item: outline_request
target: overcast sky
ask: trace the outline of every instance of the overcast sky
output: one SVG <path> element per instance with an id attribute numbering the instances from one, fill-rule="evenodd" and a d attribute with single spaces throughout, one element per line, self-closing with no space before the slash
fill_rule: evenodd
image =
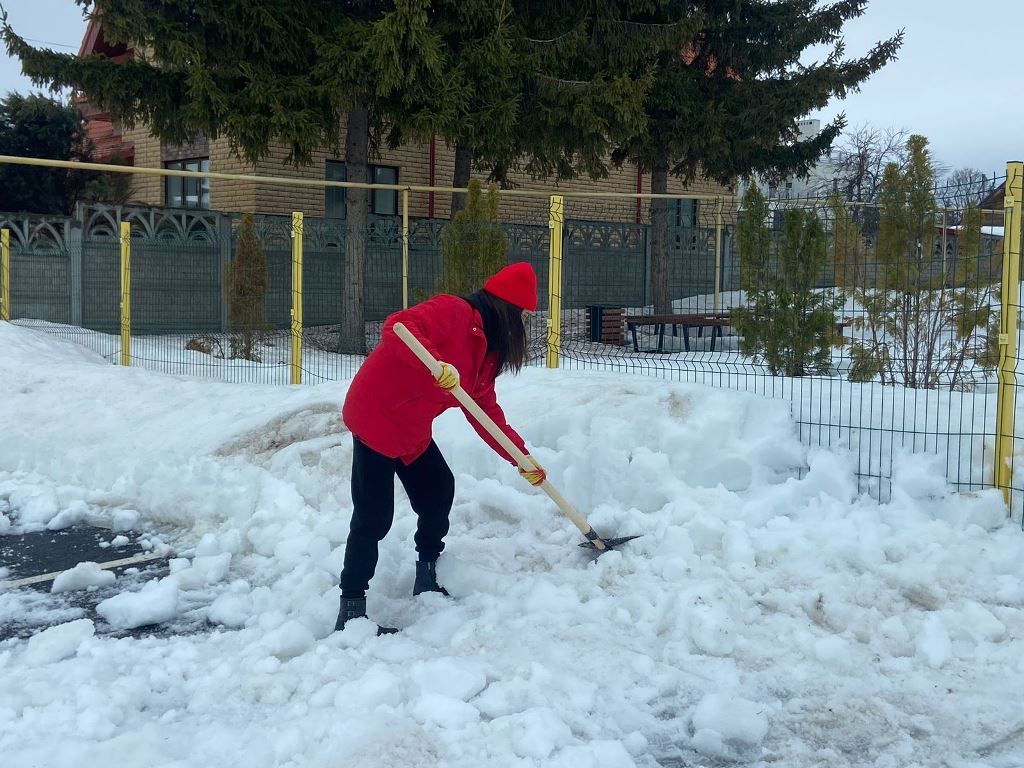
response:
<path id="1" fill-rule="evenodd" d="M 880 127 L 906 128 L 929 137 L 937 160 L 952 168 L 967 166 L 1001 174 L 1007 160 L 1024 160 L 1024 69 L 1021 65 L 1020 35 L 1024 30 L 1024 0 L 870 0 L 865 17 L 849 22 L 845 33 L 848 57 L 862 55 L 874 42 L 890 36 L 903 27 L 906 31 L 904 45 L 898 60 L 874 75 L 861 90 L 817 115 L 825 121 L 844 111 L 851 127 L 869 124 Z M 14 29 L 23 36 L 61 50 L 77 51 L 86 25 L 74 0 L 2 0 Z M 3 54 L 0 58 L 0 91 L 27 91 L 32 85 L 21 74 L 19 63 Z"/>

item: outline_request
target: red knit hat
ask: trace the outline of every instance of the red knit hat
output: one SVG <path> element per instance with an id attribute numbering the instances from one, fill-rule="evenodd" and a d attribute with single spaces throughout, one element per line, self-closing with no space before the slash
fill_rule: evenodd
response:
<path id="1" fill-rule="evenodd" d="M 485 282 L 483 289 L 494 296 L 522 309 L 535 312 L 537 305 L 537 277 L 531 265 L 526 262 L 516 262 L 505 267 L 492 276 Z"/>

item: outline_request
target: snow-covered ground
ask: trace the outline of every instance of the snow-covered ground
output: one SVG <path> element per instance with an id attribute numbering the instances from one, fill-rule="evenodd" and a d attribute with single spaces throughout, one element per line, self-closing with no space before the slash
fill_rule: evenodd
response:
<path id="1" fill-rule="evenodd" d="M 0 749 L 4 766 L 374 766 L 768 766 L 1009 768 L 1024 765 L 1024 536 L 995 491 L 953 494 L 940 460 L 902 454 L 895 465 L 891 500 L 883 505 L 857 491 L 856 455 L 801 445 L 787 401 L 622 373 L 534 369 L 498 383 L 500 400 L 557 487 L 606 535 L 645 534 L 620 550 L 591 561 L 576 545 L 580 535 L 552 504 L 487 448 L 457 411 L 440 418 L 434 434 L 458 478 L 452 529 L 438 573 L 454 597 L 412 596 L 414 517 L 402 492 L 369 599 L 372 617 L 403 628 L 401 634 L 376 639 L 369 621 L 332 634 L 349 512 L 350 439 L 338 417 L 346 382 L 307 387 L 228 383 L 115 367 L 90 350 L 26 329 L 0 323 L 0 534 L 105 517 L 176 552 L 170 575 L 102 602 L 95 617 L 67 608 L 58 625 L 29 639 L 0 641 Z M 0 623 L 44 607 L 24 589 L 0 590 Z M 117 636 L 107 629 L 160 620 L 169 631 L 145 637 Z M 88 565 L 63 579 L 60 588 L 107 588 Z M 206 631 L 195 632 L 195 614 L 205 614 Z M 188 611 L 188 634 L 174 634 Z"/>

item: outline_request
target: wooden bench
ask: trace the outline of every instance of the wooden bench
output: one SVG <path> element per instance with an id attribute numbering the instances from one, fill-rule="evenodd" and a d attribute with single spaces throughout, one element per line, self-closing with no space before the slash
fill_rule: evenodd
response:
<path id="1" fill-rule="evenodd" d="M 591 341 L 599 341 L 607 345 L 621 346 L 625 341 L 625 328 L 623 320 L 626 311 L 622 308 L 597 307 L 587 307 L 586 314 L 586 322 L 589 332 Z"/>
<path id="2" fill-rule="evenodd" d="M 848 328 L 854 325 L 856 319 L 853 317 L 844 317 L 835 321 L 835 331 L 837 335 L 842 336 L 844 328 Z"/>
<path id="3" fill-rule="evenodd" d="M 672 326 L 672 336 L 677 336 L 677 328 L 681 327 L 683 331 L 684 349 L 690 351 L 689 328 L 698 328 L 697 338 L 701 337 L 705 328 L 712 328 L 711 352 L 715 350 L 716 338 L 722 338 L 723 334 L 722 328 L 730 324 L 730 314 L 723 312 L 706 313 L 634 315 L 627 315 L 623 318 L 632 336 L 634 351 L 640 352 L 637 329 L 644 326 L 654 326 L 658 335 L 658 344 L 656 350 L 643 350 L 648 351 L 664 352 L 665 326 Z"/>

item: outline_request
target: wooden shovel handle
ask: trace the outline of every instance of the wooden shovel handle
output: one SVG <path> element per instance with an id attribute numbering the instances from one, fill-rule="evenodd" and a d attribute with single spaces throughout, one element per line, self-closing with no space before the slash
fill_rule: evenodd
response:
<path id="1" fill-rule="evenodd" d="M 458 383 L 450 391 L 463 408 L 475 418 L 496 441 L 502 446 L 524 471 L 531 471 L 537 468 L 534 462 L 522 452 L 466 392 Z M 586 537 L 590 541 L 600 550 L 606 549 L 605 543 L 595 532 L 587 521 L 561 494 L 549 481 L 545 480 L 540 486 Z M 439 377 L 442 371 L 441 365 L 423 345 L 401 322 L 392 325 L 396 334 L 431 372 L 435 379 Z"/>

